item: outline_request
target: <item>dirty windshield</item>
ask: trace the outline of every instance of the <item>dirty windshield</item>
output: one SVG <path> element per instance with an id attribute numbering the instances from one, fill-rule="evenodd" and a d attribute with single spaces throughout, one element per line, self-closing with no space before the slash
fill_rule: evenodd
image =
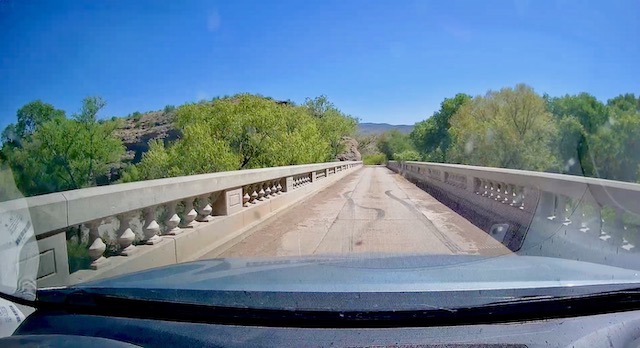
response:
<path id="1" fill-rule="evenodd" d="M 132 290 L 128 297 L 156 296 L 163 301 L 181 300 L 160 289 L 292 292 L 410 292 L 527 289 L 528 297 L 550 289 L 574 288 L 606 291 L 608 286 L 639 287 L 640 255 L 640 26 L 638 1 L 207 1 L 0 1 L 0 200 L 0 291 L 15 298 L 39 301 L 54 289 Z"/>

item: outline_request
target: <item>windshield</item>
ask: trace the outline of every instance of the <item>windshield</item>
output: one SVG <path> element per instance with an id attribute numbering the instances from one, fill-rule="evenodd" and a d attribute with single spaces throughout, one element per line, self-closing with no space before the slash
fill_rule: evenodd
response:
<path id="1" fill-rule="evenodd" d="M 522 298 L 596 294 L 639 286 L 640 280 L 640 54 L 640 4 L 636 1 L 600 2 L 543 1 L 479 2 L 470 1 L 188 2 L 4 1 L 0 1 L 0 122 L 2 142 L 0 167 L 0 293 L 31 301 L 59 301 L 60 294 L 93 293 L 138 300 L 278 309 L 411 309 L 474 306 Z M 388 292 L 405 294 L 375 307 L 359 298 Z M 273 293 L 333 295 L 329 297 L 278 299 Z"/>

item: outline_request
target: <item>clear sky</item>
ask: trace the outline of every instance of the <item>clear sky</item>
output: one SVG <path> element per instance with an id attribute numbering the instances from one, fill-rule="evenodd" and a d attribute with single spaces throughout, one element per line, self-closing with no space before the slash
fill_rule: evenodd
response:
<path id="1" fill-rule="evenodd" d="M 431 115 L 443 99 L 462 91 L 473 95 L 523 82 L 551 96 L 586 91 L 604 101 L 623 92 L 640 93 L 640 1 L 538 1 L 473 1 L 346 0 L 246 1 L 128 1 L 122 0 L 52 1 L 0 0 L 0 127 L 14 121 L 17 108 L 38 98 L 72 114 L 79 109 L 82 97 L 99 94 L 109 103 L 101 117 L 123 116 L 136 111 L 145 111 L 221 95 L 249 92 L 299 102 L 324 93 L 343 111 L 366 121 L 410 125 Z"/>

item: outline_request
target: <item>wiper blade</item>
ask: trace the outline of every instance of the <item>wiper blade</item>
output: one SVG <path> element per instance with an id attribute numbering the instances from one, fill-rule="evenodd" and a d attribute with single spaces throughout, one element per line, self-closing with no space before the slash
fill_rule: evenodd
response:
<path id="1" fill-rule="evenodd" d="M 429 307 L 424 309 L 394 311 L 390 310 L 374 311 L 305 310 L 287 309 L 273 309 L 242 307 L 228 307 L 199 304 L 126 298 L 102 294 L 97 294 L 82 290 L 70 291 L 60 298 L 60 302 L 50 301 L 40 309 L 62 310 L 72 313 L 160 320 L 254 326 L 331 328 L 408 327 L 447 326 L 500 323 L 591 315 L 640 309 L 640 289 L 630 289 L 611 292 L 577 296 L 555 297 L 542 296 L 512 299 L 479 306 L 460 308 Z"/>

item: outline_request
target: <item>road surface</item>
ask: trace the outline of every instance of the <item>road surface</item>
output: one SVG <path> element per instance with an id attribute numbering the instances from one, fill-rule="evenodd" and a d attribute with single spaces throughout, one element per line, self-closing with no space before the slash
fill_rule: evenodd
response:
<path id="1" fill-rule="evenodd" d="M 276 218 L 249 231 L 246 238 L 221 253 L 207 254 L 201 258 L 224 257 L 331 255 L 350 253 L 433 254 L 467 254 L 498 255 L 511 253 L 504 246 L 399 175 L 382 166 L 366 166 L 347 176 L 335 184 L 325 189 Z"/>

